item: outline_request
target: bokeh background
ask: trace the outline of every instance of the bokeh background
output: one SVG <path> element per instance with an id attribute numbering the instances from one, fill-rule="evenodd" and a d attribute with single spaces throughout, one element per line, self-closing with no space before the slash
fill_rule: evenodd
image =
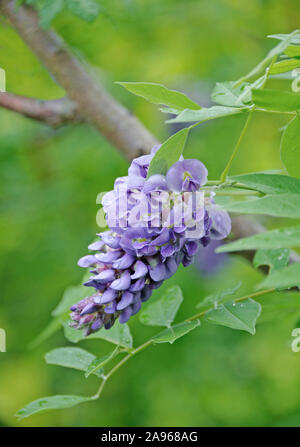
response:
<path id="1" fill-rule="evenodd" d="M 56 130 L 0 109 L 1 211 L 0 221 L 1 265 L 0 326 L 7 331 L 7 353 L 0 353 L 0 426 L 257 426 L 300 425 L 300 353 L 293 353 L 290 347 L 292 329 L 297 323 L 300 308 L 296 301 L 285 313 L 277 311 L 271 297 L 262 298 L 264 311 L 255 336 L 206 323 L 174 344 L 152 347 L 135 357 L 112 378 L 99 401 L 60 411 L 35 416 L 19 423 L 14 416 L 15 411 L 33 399 L 54 394 L 93 394 L 98 386 L 97 378 L 84 379 L 82 373 L 44 364 L 43 355 L 54 347 L 69 345 L 60 331 L 33 349 L 28 347 L 51 319 L 50 315 L 67 286 L 79 283 L 83 273 L 76 263 L 98 230 L 95 219 L 97 193 L 112 188 L 114 177 L 126 174 L 127 161 L 93 129 L 86 125 L 67 126 Z M 65 11 L 56 18 L 53 25 L 88 68 L 116 98 L 132 110 L 158 138 L 163 139 L 174 131 L 157 108 L 130 94 L 113 82 L 118 80 L 158 82 L 186 92 L 202 105 L 210 105 L 210 92 L 215 82 L 236 79 L 255 65 L 276 42 L 266 38 L 267 34 L 289 32 L 299 26 L 299 0 L 254 0 L 250 2 L 233 0 L 99 0 L 106 10 L 92 23 L 88 24 Z M 8 91 L 44 99 L 58 98 L 64 94 L 14 31 L 0 22 L 0 66 L 6 70 Z M 262 275 L 238 256 L 225 260 L 216 274 L 207 274 L 193 266 L 179 271 L 168 283 L 181 285 L 185 299 L 179 314 L 181 318 L 194 313 L 196 304 L 207 295 L 242 282 L 240 293 L 251 291 Z M 279 153 L 280 135 L 278 129 L 285 124 L 285 119 L 260 115 L 254 117 L 233 167 L 233 173 L 281 168 Z M 217 179 L 229 156 L 243 124 L 243 117 L 236 116 L 203 124 L 190 136 L 185 155 L 199 158 L 207 165 L 211 179 Z M 129 323 L 137 345 L 156 330 L 142 326 L 135 317 Z M 80 346 L 98 355 L 109 351 L 110 345 L 102 340 L 86 340 Z M 274 222 L 264 220 L 265 225 L 272 226 Z"/>

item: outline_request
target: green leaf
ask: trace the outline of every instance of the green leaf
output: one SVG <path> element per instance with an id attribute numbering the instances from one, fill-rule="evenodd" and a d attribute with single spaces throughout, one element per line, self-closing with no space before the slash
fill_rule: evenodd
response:
<path id="1" fill-rule="evenodd" d="M 86 21 L 89 22 L 93 21 L 99 14 L 101 9 L 100 5 L 94 0 L 66 0 L 66 4 L 68 9 L 74 14 Z"/>
<path id="2" fill-rule="evenodd" d="M 47 29 L 50 25 L 52 21 L 62 10 L 64 6 L 64 4 L 63 0 L 42 0 L 37 8 L 38 10 L 39 20 L 41 27 Z"/>
<path id="3" fill-rule="evenodd" d="M 281 158 L 283 163 L 289 174 L 294 176 L 300 178 L 300 117 L 296 116 L 288 125 L 283 133 L 281 143 Z"/>
<path id="4" fill-rule="evenodd" d="M 269 74 L 274 74 L 285 73 L 300 67 L 300 60 L 298 59 L 285 59 L 273 64 L 273 65 L 270 70 Z"/>
<path id="5" fill-rule="evenodd" d="M 91 398 L 87 397 L 72 395 L 56 395 L 54 396 L 46 397 L 38 399 L 30 403 L 16 413 L 16 417 L 20 420 L 30 416 L 37 413 L 60 409 L 69 408 L 84 402 L 91 400 Z"/>
<path id="6" fill-rule="evenodd" d="M 261 312 L 261 305 L 250 298 L 242 302 L 230 302 L 223 304 L 216 309 L 213 309 L 207 312 L 205 316 L 205 320 L 217 324 L 229 327 L 233 329 L 242 330 L 246 331 L 253 335 L 256 333 L 255 326 L 257 319 Z"/>
<path id="7" fill-rule="evenodd" d="M 45 359 L 48 364 L 56 365 L 76 369 L 82 371 L 87 371 L 88 367 L 96 358 L 96 356 L 83 349 L 75 347 L 63 347 L 54 349 L 45 355 Z M 101 375 L 101 371 L 100 374 L 96 374 L 99 376 Z"/>
<path id="8" fill-rule="evenodd" d="M 87 296 L 87 291 L 85 287 L 86 286 L 80 285 L 78 286 L 72 286 L 67 288 L 64 292 L 62 299 L 55 309 L 51 312 L 53 316 L 57 316 L 61 315 L 70 310 L 70 306 L 75 303 L 81 300 Z"/>
<path id="9" fill-rule="evenodd" d="M 202 122 L 218 118 L 229 116 L 243 112 L 245 110 L 249 110 L 248 106 L 243 108 L 233 107 L 217 106 L 213 106 L 209 108 L 203 108 L 200 110 L 190 110 L 188 109 L 183 111 L 175 118 L 169 120 L 165 122 L 169 123 L 194 122 Z"/>
<path id="10" fill-rule="evenodd" d="M 290 44 L 300 45 L 300 35 L 299 30 L 295 30 L 290 34 L 276 34 L 268 35 L 269 38 L 272 38 L 280 40 L 284 42 L 285 42 L 289 41 L 289 45 Z"/>
<path id="11" fill-rule="evenodd" d="M 235 82 L 231 81 L 227 81 L 229 82 L 217 83 L 212 93 L 211 98 L 213 101 L 224 106 L 242 106 L 244 105 L 240 97 L 242 90 L 242 86 L 234 87 Z"/>
<path id="12" fill-rule="evenodd" d="M 174 163 L 178 161 L 183 151 L 187 137 L 189 132 L 189 128 L 184 128 L 167 139 L 161 146 L 155 154 L 149 166 L 147 178 L 155 174 L 165 174 L 168 170 Z"/>
<path id="13" fill-rule="evenodd" d="M 294 287 L 300 287 L 300 263 L 295 263 L 283 268 L 279 270 L 275 270 L 268 275 L 264 281 L 259 284 L 258 289 L 270 288 L 283 289 Z"/>
<path id="14" fill-rule="evenodd" d="M 294 57 L 300 57 L 300 46 L 298 45 L 291 45 L 287 47 L 284 52 L 286 55 L 293 58 Z"/>
<path id="15" fill-rule="evenodd" d="M 227 211 L 236 213 L 251 214 L 265 214 L 277 217 L 300 218 L 299 195 L 297 194 L 287 193 L 285 194 L 270 195 L 262 198 L 252 200 L 236 202 L 224 202 L 223 206 Z"/>
<path id="16" fill-rule="evenodd" d="M 199 309 L 204 308 L 208 306 L 214 305 L 215 306 L 219 303 L 223 301 L 227 296 L 234 295 L 240 288 L 242 284 L 240 281 L 238 284 L 233 287 L 224 290 L 212 295 L 210 295 L 204 298 L 201 302 L 197 304 L 196 308 Z"/>
<path id="17" fill-rule="evenodd" d="M 229 178 L 251 188 L 266 194 L 283 193 L 287 193 L 300 194 L 300 180 L 297 178 L 284 175 L 271 174 L 259 173 L 252 173 L 248 174 L 240 175 Z"/>
<path id="18" fill-rule="evenodd" d="M 159 104 L 168 106 L 179 111 L 186 109 L 190 109 L 195 110 L 201 109 L 201 106 L 197 104 L 189 98 L 184 94 L 175 90 L 171 90 L 160 84 L 145 82 L 116 82 L 126 88 L 130 92 L 145 99 L 154 104 Z"/>
<path id="19" fill-rule="evenodd" d="M 300 246 L 300 225 L 296 226 L 279 229 L 272 230 L 244 238 L 238 240 L 221 246 L 216 249 L 216 253 L 228 252 L 246 250 L 251 250 L 262 249 L 266 250 L 271 249 L 278 249 L 288 247 L 295 247 Z"/>
<path id="20" fill-rule="evenodd" d="M 173 322 L 177 312 L 183 300 L 182 292 L 179 286 L 173 286 L 167 290 L 165 294 L 158 300 L 150 304 L 141 311 L 140 316 L 140 321 L 144 324 L 152 326 L 164 326 L 169 327 L 172 322 Z"/>
<path id="21" fill-rule="evenodd" d="M 277 56 L 284 52 L 287 47 L 294 42 L 295 36 L 299 30 L 295 30 L 290 34 L 281 35 L 280 34 L 281 38 L 277 37 L 280 35 L 269 35 L 268 37 L 272 38 L 276 38 L 281 40 L 281 42 L 269 51 L 265 58 L 260 62 L 246 75 L 242 77 L 242 80 L 246 80 L 254 77 L 260 74 L 273 60 Z"/>
<path id="22" fill-rule="evenodd" d="M 117 320 L 112 328 L 108 330 L 101 330 L 95 333 L 90 334 L 87 338 L 84 334 L 84 331 L 76 329 L 70 327 L 68 323 L 64 325 L 64 330 L 65 336 L 70 342 L 77 343 L 80 341 L 88 339 L 88 340 L 95 339 L 102 339 L 107 341 L 127 348 L 131 348 L 133 342 L 131 334 L 129 328 L 127 324 L 120 324 Z"/>
<path id="23" fill-rule="evenodd" d="M 152 338 L 153 343 L 168 343 L 172 344 L 179 338 L 183 336 L 200 325 L 200 320 L 194 320 L 196 321 L 185 322 L 175 325 L 170 328 L 164 330 L 157 335 Z"/>
<path id="24" fill-rule="evenodd" d="M 85 377 L 87 378 L 91 373 L 97 374 L 100 369 L 100 373 L 101 375 L 103 370 L 102 368 L 111 360 L 119 354 L 120 350 L 118 345 L 115 350 L 104 356 L 98 357 L 96 358 L 92 361 L 91 362 L 86 369 Z"/>
<path id="25" fill-rule="evenodd" d="M 55 333 L 62 327 L 64 321 L 62 317 L 55 317 L 57 318 L 53 318 L 50 322 L 36 338 L 32 341 L 30 343 L 28 347 L 30 349 L 34 349 L 42 343 L 49 338 Z"/>
<path id="26" fill-rule="evenodd" d="M 292 112 L 300 110 L 300 95 L 296 93 L 286 91 L 266 89 L 252 89 L 252 99 L 256 107 L 262 108 L 268 110 L 283 112 Z"/>
<path id="27" fill-rule="evenodd" d="M 257 250 L 253 260 L 253 264 L 255 268 L 265 265 L 269 266 L 271 273 L 271 271 L 280 269 L 284 267 L 288 264 L 290 254 L 290 250 L 287 248 L 282 248 L 284 249 Z"/>

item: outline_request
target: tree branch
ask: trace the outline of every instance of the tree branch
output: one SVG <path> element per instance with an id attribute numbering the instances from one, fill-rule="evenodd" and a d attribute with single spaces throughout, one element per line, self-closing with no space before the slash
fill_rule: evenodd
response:
<path id="1" fill-rule="evenodd" d="M 80 114 L 93 125 L 115 146 L 130 159 L 148 152 L 157 141 L 132 114 L 109 95 L 99 83 L 92 78 L 83 66 L 71 53 L 63 41 L 55 32 L 43 30 L 39 27 L 37 13 L 33 8 L 25 5 L 16 7 L 16 0 L 0 0 L 0 10 L 8 19 L 23 39 L 66 91 L 68 97 L 76 103 Z"/>
<path id="2" fill-rule="evenodd" d="M 66 98 L 48 101 L 42 101 L 27 97 L 17 95 L 10 93 L 0 93 L 0 106 L 9 110 L 17 112 L 30 118 L 44 122 L 49 125 L 56 127 L 68 122 L 78 122 L 83 120 L 80 117 L 75 103 Z"/>

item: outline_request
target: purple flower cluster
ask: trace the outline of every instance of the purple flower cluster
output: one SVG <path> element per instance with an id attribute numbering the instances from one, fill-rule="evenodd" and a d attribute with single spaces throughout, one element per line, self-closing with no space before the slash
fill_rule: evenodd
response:
<path id="1" fill-rule="evenodd" d="M 201 187 L 207 182 L 207 170 L 201 162 L 193 159 L 185 160 L 181 159 L 170 168 L 165 176 L 157 174 L 147 178 L 149 165 L 158 147 L 154 147 L 150 155 L 141 156 L 133 160 L 128 171 L 128 176 L 119 178 L 115 181 L 114 189 L 103 196 L 102 203 L 109 230 L 98 234 L 99 239 L 88 247 L 95 254 L 90 254 L 80 259 L 78 265 L 85 268 L 92 267 L 91 276 L 85 285 L 94 288 L 95 292 L 71 307 L 72 327 L 85 329 L 87 335 L 98 330 L 103 326 L 106 330 L 112 327 L 117 318 L 123 323 L 140 310 L 141 304 L 149 299 L 153 290 L 159 287 L 163 281 L 175 274 L 179 265 L 189 266 L 200 245 L 205 246 L 213 239 L 220 240 L 226 237 L 231 229 L 230 219 L 227 213 L 215 205 L 211 197 L 205 197 Z"/>

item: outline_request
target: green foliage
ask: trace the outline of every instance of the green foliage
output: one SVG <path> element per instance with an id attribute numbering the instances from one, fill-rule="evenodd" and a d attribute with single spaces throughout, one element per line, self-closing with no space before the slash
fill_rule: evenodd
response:
<path id="1" fill-rule="evenodd" d="M 149 167 L 148 174 L 148 178 L 155 174 L 165 174 L 172 165 L 178 160 L 182 153 L 184 148 L 187 137 L 189 132 L 189 128 L 184 128 L 167 139 L 161 146 L 156 153 L 151 162 Z"/>
<path id="2" fill-rule="evenodd" d="M 218 253 L 235 251 L 263 249 L 264 250 L 279 249 L 287 247 L 300 247 L 300 225 L 297 226 L 289 227 L 267 231 L 263 233 L 258 234 L 248 237 L 240 239 L 217 248 L 216 251 Z"/>
<path id="3" fill-rule="evenodd" d="M 34 401 L 30 403 L 16 413 L 16 417 L 20 420 L 27 417 L 31 416 L 37 413 L 61 409 L 70 408 L 81 403 L 91 400 L 91 398 L 87 397 L 72 395 L 56 395 L 58 396 L 53 396 L 41 398 Z"/>
<path id="4" fill-rule="evenodd" d="M 283 163 L 289 174 L 295 177 L 300 178 L 300 117 L 296 116 L 293 120 L 290 121 L 288 125 L 285 129 L 282 136 L 281 145 L 281 158 Z"/>
<path id="5" fill-rule="evenodd" d="M 270 267 L 270 272 L 274 270 L 280 269 L 288 264 L 290 254 L 290 250 L 286 248 L 285 249 L 257 250 L 257 251 L 253 260 L 253 264 L 256 269 L 261 266 L 266 265 Z"/>
<path id="6" fill-rule="evenodd" d="M 95 358 L 87 365 L 85 376 L 86 378 L 90 376 L 92 374 L 102 375 L 103 371 L 103 367 L 115 357 L 119 354 L 120 350 L 118 345 L 115 349 L 108 354 L 107 355 Z"/>
<path id="7" fill-rule="evenodd" d="M 255 326 L 257 320 L 261 312 L 261 305 L 252 299 L 248 299 L 241 302 L 234 302 L 234 301 L 223 304 L 219 306 L 215 309 L 213 309 L 206 313 L 205 320 L 213 323 L 229 327 L 233 329 L 242 330 L 246 331 L 253 335 L 254 335 L 256 331 Z"/>
<path id="8" fill-rule="evenodd" d="M 183 301 L 183 297 L 181 289 L 177 286 L 173 286 L 167 290 L 165 294 L 158 300 L 154 302 L 147 305 L 140 313 L 140 321 L 144 324 L 152 326 L 163 326 L 170 327 L 170 325 L 174 320 L 178 310 L 180 306 Z"/>
<path id="9" fill-rule="evenodd" d="M 285 193 L 286 194 L 269 195 L 259 199 L 236 202 L 227 202 L 223 204 L 226 210 L 234 213 L 253 214 L 264 214 L 276 217 L 300 218 L 300 209 L 298 205 L 300 196 L 299 194 Z"/>
<path id="10" fill-rule="evenodd" d="M 161 332 L 157 335 L 153 337 L 152 338 L 153 343 L 168 343 L 172 344 L 179 338 L 185 335 L 191 331 L 199 326 L 200 326 L 200 320 L 194 320 L 196 321 L 192 321 L 180 323 L 169 328 Z"/>
<path id="11" fill-rule="evenodd" d="M 282 112 L 294 112 L 300 110 L 300 95 L 292 92 L 286 91 L 266 89 L 263 90 L 259 89 L 252 89 L 252 99 L 255 106 L 267 110 Z"/>
<path id="12" fill-rule="evenodd" d="M 130 92 L 134 94 L 142 97 L 150 102 L 154 104 L 158 104 L 167 106 L 176 110 L 181 111 L 186 109 L 190 109 L 195 110 L 202 108 L 184 94 L 175 90 L 171 90 L 160 84 L 151 83 L 145 82 L 117 82 L 117 84 L 120 84 Z"/>
<path id="13" fill-rule="evenodd" d="M 89 366 L 97 357 L 82 348 L 72 347 L 63 347 L 54 349 L 45 355 L 45 359 L 48 364 L 61 366 L 87 372 Z M 98 370 L 93 371 L 97 376 L 101 376 L 102 372 Z"/>
<path id="14" fill-rule="evenodd" d="M 224 299 L 227 299 L 227 297 L 235 294 L 240 288 L 242 284 L 240 281 L 238 284 L 233 287 L 223 290 L 215 294 L 205 297 L 201 302 L 197 304 L 196 308 L 199 309 L 205 308 L 212 305 L 215 307 L 216 306 L 220 303 L 224 301 Z"/>
<path id="15" fill-rule="evenodd" d="M 282 289 L 286 289 L 294 287 L 300 287 L 300 263 L 295 263 L 283 268 L 279 270 L 275 270 L 268 275 L 267 278 L 262 281 L 259 285 L 258 289 L 265 289 L 271 288 Z"/>
<path id="16" fill-rule="evenodd" d="M 92 334 L 87 338 L 92 339 L 102 339 L 115 344 L 122 346 L 126 348 L 131 348 L 133 342 L 131 333 L 127 324 L 121 324 L 117 321 L 112 328 L 108 331 L 100 331 Z M 65 336 L 70 342 L 75 343 L 87 339 L 85 335 L 83 330 L 79 330 L 71 328 L 67 322 L 64 326 L 64 330 Z"/>
<path id="17" fill-rule="evenodd" d="M 65 8 L 71 11 L 73 14 L 86 21 L 89 22 L 93 21 L 99 14 L 101 9 L 99 3 L 95 0 L 29 0 L 25 0 L 25 3 L 32 6 L 37 9 L 39 16 L 40 24 L 43 28 L 47 29 L 51 24 L 58 14 L 62 12 Z"/>
<path id="18" fill-rule="evenodd" d="M 250 188 L 265 194 L 288 193 L 295 193 L 300 195 L 300 180 L 296 178 L 283 175 L 272 174 L 256 173 L 247 174 L 231 177 L 231 179 L 240 183 Z"/>
<path id="19" fill-rule="evenodd" d="M 231 107 L 219 106 L 213 106 L 209 108 L 203 108 L 199 110 L 193 110 L 187 109 L 180 113 L 174 118 L 167 120 L 167 123 L 175 123 L 196 122 L 201 123 L 206 121 L 224 117 L 233 115 L 238 114 L 242 112 L 248 108 Z"/>

